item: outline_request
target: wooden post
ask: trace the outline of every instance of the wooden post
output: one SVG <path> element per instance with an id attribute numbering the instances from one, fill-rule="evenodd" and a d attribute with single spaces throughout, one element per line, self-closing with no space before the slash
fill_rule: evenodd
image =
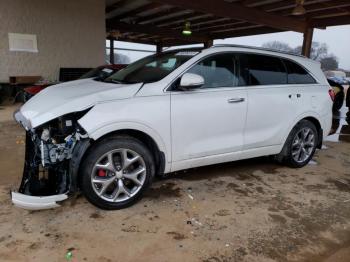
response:
<path id="1" fill-rule="evenodd" d="M 209 48 L 209 47 L 213 46 L 213 40 L 209 40 L 205 42 L 204 41 L 204 46 L 205 48 Z"/>
<path id="2" fill-rule="evenodd" d="M 110 43 L 110 64 L 114 64 L 115 63 L 114 58 L 114 38 L 111 38 L 109 39 Z"/>
<path id="3" fill-rule="evenodd" d="M 313 37 L 313 33 L 314 29 L 312 28 L 307 28 L 304 33 L 303 43 L 302 50 L 302 55 L 303 55 L 310 58 L 311 53 L 312 41 Z"/>
<path id="4" fill-rule="evenodd" d="M 163 44 L 160 42 L 158 42 L 156 46 L 156 53 L 158 54 L 162 52 L 163 48 Z"/>

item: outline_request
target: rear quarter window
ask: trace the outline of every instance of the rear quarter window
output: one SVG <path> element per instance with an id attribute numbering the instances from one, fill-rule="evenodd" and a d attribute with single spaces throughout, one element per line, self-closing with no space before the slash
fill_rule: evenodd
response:
<path id="1" fill-rule="evenodd" d="M 316 80 L 308 73 L 306 69 L 294 62 L 289 60 L 283 60 L 283 61 L 286 66 L 288 73 L 288 84 L 312 84 L 316 83 Z"/>

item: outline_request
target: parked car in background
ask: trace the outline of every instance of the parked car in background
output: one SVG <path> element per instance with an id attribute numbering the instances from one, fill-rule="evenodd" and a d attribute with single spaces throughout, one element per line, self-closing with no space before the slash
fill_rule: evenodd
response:
<path id="1" fill-rule="evenodd" d="M 127 66 L 123 64 L 113 64 L 111 65 L 106 65 L 100 66 L 89 71 L 80 77 L 79 79 L 93 78 L 98 77 L 101 79 L 108 77 L 114 73 Z M 35 95 L 47 87 L 53 84 L 54 83 L 41 83 L 39 82 L 38 84 L 24 88 L 24 102 L 28 101 L 31 97 Z"/>
<path id="2" fill-rule="evenodd" d="M 15 114 L 15 119 L 26 129 L 26 157 L 22 183 L 18 192 L 12 192 L 12 200 L 15 205 L 31 209 L 51 208 L 80 189 L 91 203 L 102 209 L 120 209 L 131 205 L 141 198 L 142 194 L 150 185 L 154 176 L 190 168 L 268 155 L 293 168 L 303 167 L 311 160 L 317 148 L 321 148 L 323 139 L 330 132 L 332 121 L 332 101 L 329 95 L 330 87 L 320 67 L 320 63 L 301 56 L 253 48 L 234 46 L 216 46 L 206 49 L 184 49 L 168 51 L 143 58 L 103 80 L 91 78 L 56 85 L 39 94 L 22 106 Z"/>
<path id="3" fill-rule="evenodd" d="M 26 102 L 32 97 L 47 87 L 51 85 L 53 85 L 53 83 L 43 83 L 39 82 L 35 84 L 35 85 L 27 87 L 23 89 L 23 98 L 24 102 Z"/>
<path id="4" fill-rule="evenodd" d="M 349 81 L 344 77 L 339 77 L 335 76 L 333 77 L 328 77 L 328 79 L 333 81 L 339 84 L 344 85 L 348 85 L 349 83 Z"/>

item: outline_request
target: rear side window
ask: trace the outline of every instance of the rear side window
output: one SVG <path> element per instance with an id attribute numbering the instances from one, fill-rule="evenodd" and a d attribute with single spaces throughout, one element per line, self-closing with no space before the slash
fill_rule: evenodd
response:
<path id="1" fill-rule="evenodd" d="M 311 84 L 316 83 L 315 79 L 302 67 L 294 62 L 293 62 L 289 60 L 284 60 L 284 62 L 287 68 L 288 72 L 288 84 Z"/>
<path id="2" fill-rule="evenodd" d="M 287 74 L 286 69 L 283 63 L 280 58 L 270 56 L 251 54 L 240 54 L 240 66 L 241 70 L 240 85 L 274 85 L 287 84 Z"/>

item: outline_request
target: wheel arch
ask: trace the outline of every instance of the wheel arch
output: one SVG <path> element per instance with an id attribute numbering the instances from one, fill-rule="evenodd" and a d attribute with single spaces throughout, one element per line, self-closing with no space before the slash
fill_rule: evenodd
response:
<path id="1" fill-rule="evenodd" d="M 323 131 L 321 123 L 318 118 L 314 115 L 302 115 L 304 116 L 300 117 L 295 121 L 293 123 L 289 128 L 282 147 L 280 152 L 275 156 L 278 162 L 283 162 L 286 155 L 288 149 L 287 145 L 289 136 L 294 128 L 299 123 L 304 120 L 306 120 L 314 124 L 315 125 L 318 137 L 317 144 L 317 148 L 321 149 L 323 141 Z"/>
<path id="2" fill-rule="evenodd" d="M 113 136 L 120 135 L 126 135 L 135 138 L 144 143 L 146 147 L 150 150 L 155 161 L 156 171 L 155 176 L 161 176 L 168 170 L 167 159 L 164 151 L 160 148 L 155 139 L 148 134 L 142 131 L 135 129 L 118 129 L 105 134 L 95 139 L 92 138 L 83 140 L 77 144 L 76 148 L 74 149 L 72 158 L 70 162 L 70 171 L 71 183 L 70 192 L 72 193 L 76 192 L 81 182 L 81 164 L 87 156 L 94 145 L 103 140 Z"/>
<path id="3" fill-rule="evenodd" d="M 321 149 L 323 141 L 323 131 L 321 122 L 319 117 L 318 114 L 311 112 L 301 115 L 297 118 L 295 120 L 289 127 L 287 132 L 285 136 L 283 145 L 284 145 L 288 138 L 289 134 L 294 127 L 301 121 L 303 120 L 307 120 L 313 123 L 315 126 L 317 130 L 318 134 L 318 141 L 317 148 Z"/>
<path id="4" fill-rule="evenodd" d="M 302 120 L 307 120 L 314 124 L 318 133 L 318 139 L 317 148 L 321 149 L 323 141 L 323 130 L 320 121 L 316 118 L 312 116 L 308 116 L 300 120 L 299 123 Z"/>
<path id="5" fill-rule="evenodd" d="M 113 131 L 109 133 L 107 133 L 100 137 L 91 144 L 93 144 L 97 143 L 100 141 L 112 136 L 123 135 L 132 137 L 137 139 L 143 143 L 144 143 L 146 147 L 150 150 L 155 161 L 156 169 L 156 175 L 160 176 L 164 173 L 166 164 L 166 159 L 165 152 L 161 150 L 161 149 L 154 138 L 148 134 L 146 132 L 135 129 L 131 129 L 125 128 L 127 129 L 121 129 Z"/>

